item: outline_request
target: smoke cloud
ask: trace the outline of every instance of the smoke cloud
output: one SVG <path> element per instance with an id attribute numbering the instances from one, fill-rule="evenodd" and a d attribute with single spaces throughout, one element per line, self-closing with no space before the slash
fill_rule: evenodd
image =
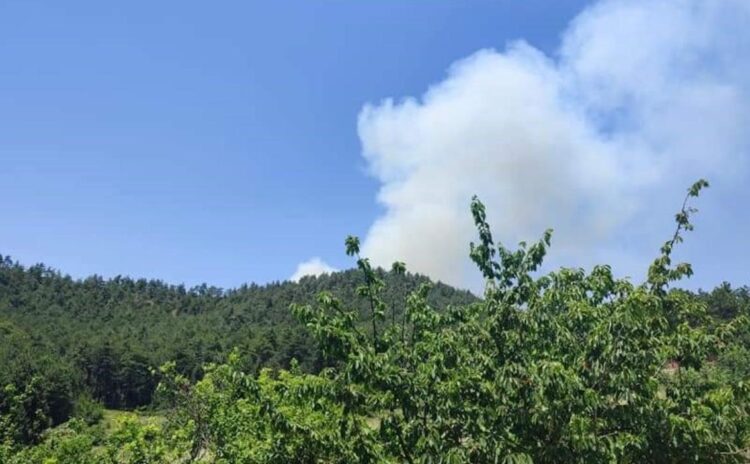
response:
<path id="1" fill-rule="evenodd" d="M 291 281 L 298 282 L 303 276 L 315 276 L 338 271 L 336 269 L 326 263 L 319 257 L 314 257 L 307 261 L 300 263 L 297 267 L 294 273 L 290 278 Z"/>
<path id="2" fill-rule="evenodd" d="M 657 214 L 669 216 L 684 189 L 696 178 L 730 179 L 743 173 L 749 141 L 750 84 L 750 2 L 739 0 L 616 0 L 599 2 L 577 15 L 564 34 L 557 54 L 549 56 L 520 39 L 501 50 L 481 50 L 451 65 L 444 80 L 429 87 L 420 98 L 387 99 L 364 107 L 359 115 L 358 130 L 369 171 L 381 184 L 377 199 L 385 211 L 372 225 L 363 243 L 363 253 L 382 267 L 403 259 L 409 268 L 455 285 L 475 287 L 480 276 L 468 260 L 468 243 L 476 237 L 468 208 L 471 196 L 476 193 L 486 203 L 495 238 L 509 245 L 538 238 L 547 227 L 554 228 L 552 262 L 584 266 L 607 261 L 630 273 L 642 270 L 669 231 L 655 226 L 647 218 Z M 621 232 L 625 227 L 636 240 L 628 240 Z"/>

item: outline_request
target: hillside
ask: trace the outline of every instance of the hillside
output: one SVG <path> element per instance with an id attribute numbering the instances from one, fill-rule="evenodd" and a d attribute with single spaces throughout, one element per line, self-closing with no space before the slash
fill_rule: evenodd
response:
<path id="1" fill-rule="evenodd" d="M 488 281 L 484 300 L 441 284 L 425 285 L 426 277 L 406 274 L 403 264 L 395 263 L 391 272 L 371 268 L 367 260 L 357 259 L 358 270 L 289 282 L 224 290 L 204 285 L 190 289 L 157 281 L 92 277 L 78 281 L 39 264 L 28 268 L 3 257 L 0 271 L 0 461 L 13 463 L 272 462 L 499 462 L 574 462 L 744 462 L 750 454 L 749 326 L 750 290 L 723 285 L 710 292 L 692 293 L 669 285 L 692 272 L 688 264 L 671 265 L 671 249 L 691 227 L 686 206 L 676 215 L 677 231 L 650 267 L 648 281 L 640 286 L 615 278 L 607 265 L 590 270 L 565 269 L 534 277 L 550 243 L 549 231 L 539 242 L 512 251 L 493 243 L 483 204 L 476 198 L 471 207 L 482 243 L 471 246 L 471 256 Z M 102 406 L 121 410 L 149 406 L 159 414 L 104 413 Z M 346 254 L 359 257 L 359 239 L 347 238 Z M 706 185 L 702 180 L 689 189 L 688 199 Z M 321 293 L 316 305 L 291 305 L 310 301 Z"/>
<path id="2" fill-rule="evenodd" d="M 151 280 L 116 277 L 108 280 L 97 276 L 77 280 L 43 265 L 24 267 L 8 257 L 0 257 L 0 329 L 2 362 L 9 367 L 1 384 L 11 379 L 27 378 L 31 375 L 15 375 L 13 371 L 27 371 L 31 365 L 55 365 L 54 369 L 38 368 L 48 373 L 64 371 L 60 376 L 74 379 L 65 389 L 90 392 L 96 400 L 111 408 L 132 408 L 149 404 L 157 381 L 151 371 L 170 359 L 175 361 L 179 372 L 194 380 L 201 377 L 204 363 L 224 361 L 234 347 L 243 353 L 242 366 L 251 372 L 263 367 L 287 367 L 292 358 L 296 358 L 303 370 L 314 372 L 321 368 L 321 359 L 307 330 L 296 321 L 289 309 L 290 304 L 311 302 L 318 293 L 326 289 L 349 306 L 365 310 L 362 299 L 355 296 L 355 288 L 362 283 L 362 275 L 352 270 L 316 277 L 305 277 L 299 282 L 276 282 L 265 285 L 252 284 L 228 290 L 203 285 L 192 288 Z M 400 312 L 406 295 L 428 280 L 425 276 L 410 274 L 399 276 L 380 271 L 389 289 L 383 297 Z M 469 293 L 438 283 L 431 290 L 429 300 L 437 308 L 468 303 L 477 299 Z"/>

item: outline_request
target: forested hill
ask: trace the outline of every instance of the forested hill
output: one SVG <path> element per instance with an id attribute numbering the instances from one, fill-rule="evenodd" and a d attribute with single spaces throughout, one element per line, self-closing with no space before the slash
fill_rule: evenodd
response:
<path id="1" fill-rule="evenodd" d="M 159 378 L 156 367 L 173 360 L 177 371 L 193 381 L 202 377 L 206 363 L 223 363 L 235 347 L 240 358 L 233 367 L 252 373 L 261 367 L 286 368 L 294 358 L 303 370 L 315 372 L 324 365 L 309 331 L 292 316 L 289 304 L 312 302 L 318 293 L 326 290 L 340 299 L 345 307 L 356 309 L 365 322 L 369 313 L 368 302 L 356 296 L 356 288 L 365 282 L 362 272 L 351 270 L 318 277 L 307 277 L 298 282 L 278 282 L 265 285 L 247 285 L 229 291 L 203 285 L 191 289 L 158 281 L 123 277 L 74 279 L 42 265 L 26 267 L 0 255 L 0 414 L 5 424 L 12 424 L 12 442 L 35 443 L 46 429 L 73 417 L 96 422 L 102 404 L 108 408 L 129 409 L 152 405 Z M 747 287 L 732 289 L 727 283 L 709 293 L 683 294 L 690 300 L 704 302 L 711 322 L 733 321 L 750 310 L 750 291 Z M 379 271 L 374 272 L 384 281 L 383 303 L 401 314 L 407 294 L 429 280 L 423 276 Z M 740 331 L 731 347 L 719 360 L 719 365 L 733 377 L 745 379 L 750 372 L 747 331 Z M 461 306 L 478 300 L 472 294 L 436 282 L 427 297 L 428 304 L 439 311 L 450 305 Z"/>
<path id="2" fill-rule="evenodd" d="M 263 366 L 286 367 L 292 358 L 296 358 L 304 370 L 314 371 L 320 368 L 320 358 L 306 329 L 295 320 L 289 309 L 290 304 L 311 302 L 320 291 L 329 291 L 350 307 L 365 308 L 363 300 L 355 296 L 355 288 L 363 282 L 362 274 L 352 270 L 315 277 L 305 277 L 299 282 L 276 282 L 261 286 L 253 284 L 230 290 L 203 285 L 192 288 L 151 280 L 118 277 L 107 279 L 95 276 L 77 280 L 43 265 L 25 267 L 0 254 L 0 362 L 4 367 L 0 384 L 25 382 L 35 374 L 73 379 L 64 389 L 89 393 L 109 407 L 130 408 L 150 403 L 156 380 L 149 370 L 173 359 L 179 371 L 194 379 L 200 377 L 204 363 L 224 361 L 232 348 L 238 348 L 247 369 L 251 371 Z M 400 312 L 407 294 L 429 279 L 415 274 L 399 275 L 382 272 L 387 285 L 383 298 Z M 476 299 L 472 294 L 438 283 L 431 290 L 429 301 L 437 308 L 468 303 Z"/>

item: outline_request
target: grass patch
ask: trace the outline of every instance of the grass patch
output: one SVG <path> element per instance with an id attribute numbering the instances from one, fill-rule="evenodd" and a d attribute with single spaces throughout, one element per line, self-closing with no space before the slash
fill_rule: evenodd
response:
<path id="1" fill-rule="evenodd" d="M 135 420 L 142 425 L 152 425 L 159 426 L 163 425 L 166 420 L 165 416 L 155 413 L 147 413 L 135 411 L 129 411 L 106 409 L 103 412 L 103 416 L 99 426 L 108 434 L 116 430 L 121 423 L 127 420 Z"/>

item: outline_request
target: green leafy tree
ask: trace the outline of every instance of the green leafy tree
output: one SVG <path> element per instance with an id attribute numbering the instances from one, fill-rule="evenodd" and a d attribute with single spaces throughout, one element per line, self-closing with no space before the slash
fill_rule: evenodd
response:
<path id="1" fill-rule="evenodd" d="M 327 356 L 337 364 L 322 375 L 332 379 L 334 391 L 350 392 L 339 397 L 345 411 L 357 417 L 378 417 L 378 432 L 388 460 L 403 462 L 631 462 L 741 461 L 748 438 L 748 387 L 742 382 L 721 382 L 701 376 L 706 365 L 736 328 L 731 326 L 709 330 L 704 323 L 707 308 L 681 290 L 669 290 L 669 284 L 693 273 L 688 264 L 672 265 L 672 250 L 692 227 L 689 200 L 708 184 L 701 180 L 691 187 L 676 220 L 677 229 L 649 269 L 647 281 L 640 286 L 614 277 L 609 266 L 597 266 L 589 274 L 580 269 L 564 269 L 536 278 L 551 239 L 551 230 L 538 242 L 512 250 L 494 242 L 483 205 L 475 197 L 471 208 L 479 234 L 479 243 L 471 245 L 471 256 L 488 282 L 484 301 L 439 313 L 426 302 L 427 284 L 411 295 L 401 317 L 388 319 L 386 306 L 379 295 L 384 285 L 366 259 L 359 257 L 359 241 L 350 237 L 346 242 L 347 254 L 355 256 L 366 281 L 357 291 L 369 301 L 371 326 L 366 332 L 356 323 L 357 316 L 329 294 L 321 294 L 318 306 L 296 306 L 295 313 L 312 331 Z M 667 365 L 678 365 L 676 374 L 668 370 Z"/>

